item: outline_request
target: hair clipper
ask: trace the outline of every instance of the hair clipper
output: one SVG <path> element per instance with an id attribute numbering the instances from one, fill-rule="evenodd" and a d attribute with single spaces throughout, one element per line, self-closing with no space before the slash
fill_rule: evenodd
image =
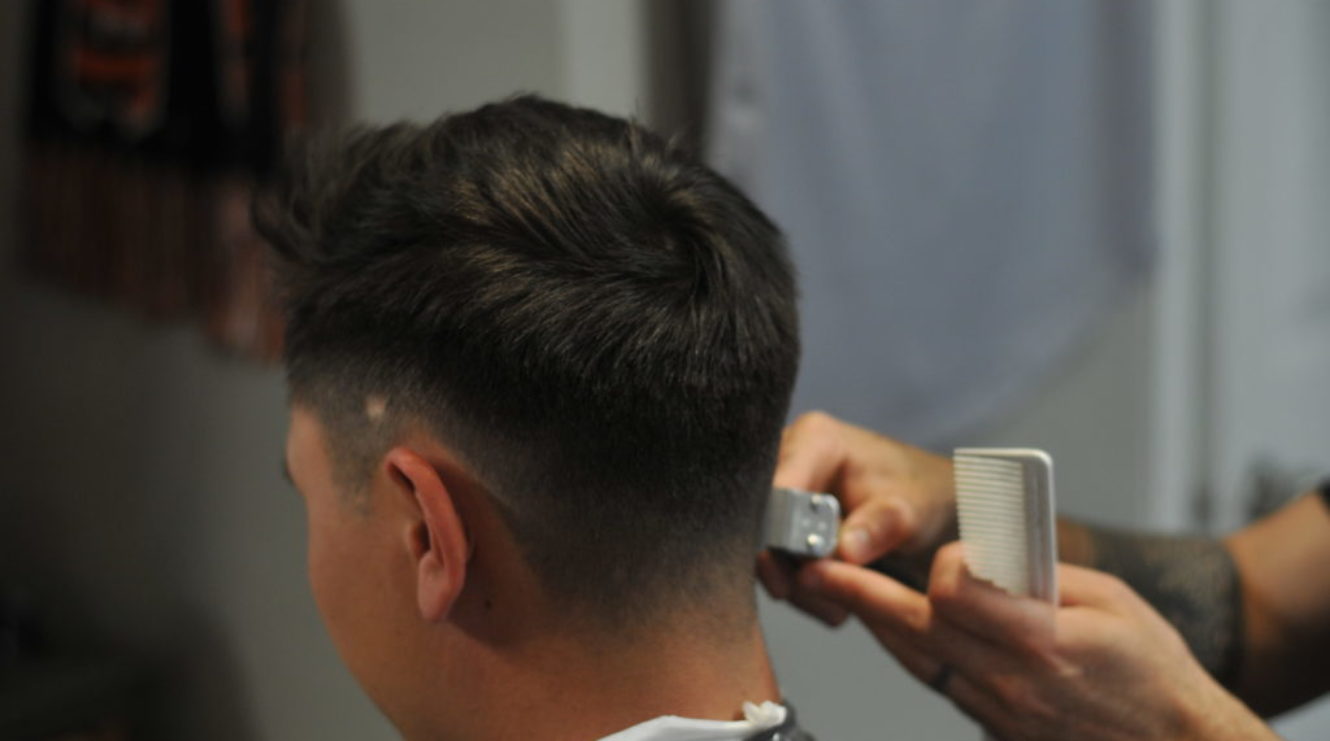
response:
<path id="1" fill-rule="evenodd" d="M 832 554 L 836 548 L 841 515 L 840 504 L 833 495 L 779 487 L 772 489 L 767 509 L 764 543 L 765 547 L 790 555 L 803 558 L 823 558 Z"/>

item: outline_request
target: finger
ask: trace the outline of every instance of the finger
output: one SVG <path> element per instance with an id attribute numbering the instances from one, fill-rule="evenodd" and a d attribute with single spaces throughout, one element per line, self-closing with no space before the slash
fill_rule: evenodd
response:
<path id="1" fill-rule="evenodd" d="M 932 686 L 944 665 L 956 666 L 955 661 L 965 662 L 968 656 L 977 654 L 981 663 L 992 661 L 989 648 L 972 645 L 978 640 L 949 626 L 933 623 L 923 629 L 921 625 L 930 622 L 925 618 L 915 618 L 899 621 L 892 619 L 875 619 L 866 612 L 858 615 L 866 628 L 899 662 L 908 672 L 923 684 Z M 841 567 L 828 567 L 833 571 L 841 571 Z M 971 667 L 967 661 L 964 666 Z"/>
<path id="2" fill-rule="evenodd" d="M 1105 631 L 1112 625 L 1120 625 L 1125 621 L 1138 631 L 1159 630 L 1159 635 L 1171 634 L 1172 639 L 1182 640 L 1170 623 L 1127 584 L 1118 577 L 1091 569 L 1061 564 L 1059 568 L 1060 594 L 1062 608 L 1058 612 L 1058 641 L 1074 645 L 1091 646 L 1102 644 Z"/>
<path id="3" fill-rule="evenodd" d="M 772 599 L 777 600 L 784 600 L 789 598 L 793 587 L 793 576 L 780 561 L 769 551 L 763 551 L 758 554 L 756 570 L 759 581 Z"/>
<path id="4" fill-rule="evenodd" d="M 1143 601 L 1126 584 L 1116 577 L 1100 571 L 1068 564 L 1058 564 L 1059 598 L 1060 604 L 1067 607 L 1086 607 L 1118 613 L 1132 609 L 1136 603 Z"/>
<path id="5" fill-rule="evenodd" d="M 769 551 L 763 551 L 758 555 L 757 566 L 759 579 L 770 596 L 776 600 L 784 600 L 830 627 L 837 627 L 848 618 L 848 610 L 833 602 L 817 594 L 799 586 L 795 578 L 797 573 L 802 567 L 800 562 L 791 557 Z"/>
<path id="6" fill-rule="evenodd" d="M 822 412 L 810 412 L 799 417 L 783 431 L 776 470 L 773 480 L 774 485 L 812 491 L 833 491 L 839 488 L 837 484 L 846 454 L 843 438 L 843 423 Z"/>
<path id="7" fill-rule="evenodd" d="M 925 596 L 888 577 L 862 567 L 830 560 L 824 560 L 808 564 L 796 575 L 799 586 L 847 609 L 869 625 L 880 623 L 891 629 L 922 637 L 929 627 L 931 609 Z"/>
<path id="8" fill-rule="evenodd" d="M 800 588 L 796 585 L 788 601 L 793 605 L 824 624 L 828 627 L 837 627 L 844 623 L 850 612 L 844 607 L 815 593 Z"/>
<path id="9" fill-rule="evenodd" d="M 838 550 L 839 557 L 851 563 L 862 565 L 883 557 L 903 544 L 916 529 L 916 517 L 913 507 L 903 500 L 896 498 L 881 498 L 869 500 L 851 512 L 841 527 Z"/>
<path id="10" fill-rule="evenodd" d="M 889 628 L 882 624 L 869 627 L 870 632 L 899 662 L 917 680 L 955 703 L 973 719 L 991 729 L 1004 725 L 1011 714 L 1011 709 L 995 688 L 999 682 L 1018 673 L 1017 665 L 974 637 L 958 630 L 955 634 L 937 630 L 940 625 L 934 622 L 934 630 L 930 632 L 931 641 L 937 648 L 931 651 L 922 647 L 918 637 Z"/>
<path id="11" fill-rule="evenodd" d="M 956 672 L 951 678 L 944 690 L 943 694 L 969 717 L 988 731 L 991 737 L 996 739 L 1007 738 L 1003 731 L 1011 726 L 1011 709 L 985 686 L 975 681 L 964 673 Z"/>
<path id="12" fill-rule="evenodd" d="M 885 623 L 865 624 L 869 631 L 875 638 L 901 665 L 906 671 L 923 684 L 932 686 L 942 669 L 944 662 L 921 647 L 918 639 L 901 631 L 888 628 Z"/>
<path id="13" fill-rule="evenodd" d="M 996 648 L 965 632 L 936 619 L 922 636 L 908 630 L 902 631 L 883 623 L 867 624 L 870 631 L 902 664 L 917 679 L 936 690 L 940 672 L 945 665 L 953 676 L 968 676 L 976 686 L 982 686 L 990 676 L 1010 676 L 1019 672 L 1019 664 Z"/>
<path id="14" fill-rule="evenodd" d="M 930 577 L 928 597 L 933 608 L 945 619 L 994 644 L 1008 646 L 1012 645 L 1036 648 L 1052 642 L 1055 609 L 1052 605 L 1030 598 L 1013 596 L 985 581 L 973 577 L 966 567 L 962 543 L 948 544 L 937 552 Z"/>
<path id="15" fill-rule="evenodd" d="M 913 676 L 931 687 L 941 666 L 950 665 L 956 674 L 966 676 L 976 695 L 982 692 L 995 697 L 1002 678 L 1025 676 L 1044 667 L 1028 663 L 1028 654 L 989 642 L 982 637 L 949 622 L 933 612 L 927 598 L 889 578 L 856 566 L 824 560 L 808 566 L 799 574 L 799 583 L 836 599 L 849 608 Z M 976 700 L 970 705 L 977 712 L 984 712 L 992 719 L 994 705 Z"/>

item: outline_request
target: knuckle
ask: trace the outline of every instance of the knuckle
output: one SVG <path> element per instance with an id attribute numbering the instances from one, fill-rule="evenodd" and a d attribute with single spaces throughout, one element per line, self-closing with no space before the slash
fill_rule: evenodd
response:
<path id="1" fill-rule="evenodd" d="M 816 434 L 830 432 L 836 425 L 836 419 L 829 414 L 820 410 L 813 410 L 800 415 L 791 426 Z"/>
<path id="2" fill-rule="evenodd" d="M 935 562 L 935 566 L 950 571 L 959 571 L 964 569 L 964 549 L 963 544 L 959 541 L 955 541 L 945 545 L 938 550 L 934 558 Z"/>
<path id="3" fill-rule="evenodd" d="M 992 687 L 994 694 L 1003 705 L 1019 717 L 1038 726 L 1056 718 L 1056 708 L 1044 699 L 1043 695 L 1035 685 L 1016 675 L 1009 675 L 996 678 Z"/>
<path id="4" fill-rule="evenodd" d="M 1126 582 L 1116 575 L 1105 573 L 1100 573 L 1098 586 L 1104 596 L 1115 602 L 1129 601 L 1136 595 Z"/>
<path id="5" fill-rule="evenodd" d="M 928 597 L 935 605 L 944 610 L 953 610 L 963 603 L 963 586 L 961 578 L 961 571 L 957 566 L 959 551 L 947 545 L 935 557 L 929 580 Z"/>
<path id="6" fill-rule="evenodd" d="M 1086 677 L 1086 671 L 1080 663 L 1067 660 L 1060 656 L 1052 665 L 1054 674 L 1060 684 L 1064 686 L 1070 686 L 1079 685 Z"/>
<path id="7" fill-rule="evenodd" d="M 928 590 L 928 598 L 937 610 L 944 612 L 950 612 L 956 609 L 961 601 L 961 595 L 959 583 L 953 578 L 937 578 L 936 573 L 929 583 Z"/>
<path id="8" fill-rule="evenodd" d="M 1019 714 L 1024 714 L 1028 693 L 1017 676 L 1007 674 L 992 676 L 988 682 L 991 693 L 1006 708 Z"/>

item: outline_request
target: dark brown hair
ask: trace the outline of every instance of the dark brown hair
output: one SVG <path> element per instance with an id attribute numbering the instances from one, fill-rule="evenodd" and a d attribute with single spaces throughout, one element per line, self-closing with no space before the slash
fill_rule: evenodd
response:
<path id="1" fill-rule="evenodd" d="M 285 299 L 287 371 L 293 398 L 314 409 L 333 432 L 335 453 L 361 465 L 384 453 L 363 419 L 366 397 L 382 396 L 396 415 L 424 421 L 477 471 L 549 591 L 615 621 L 658 606 L 659 600 L 712 594 L 716 579 L 747 585 L 776 448 L 796 372 L 799 351 L 793 274 L 778 230 L 745 196 L 705 165 L 634 123 L 534 97 L 520 97 L 421 125 L 362 128 L 301 151 L 276 187 L 255 202 L 256 223 L 273 246 Z"/>

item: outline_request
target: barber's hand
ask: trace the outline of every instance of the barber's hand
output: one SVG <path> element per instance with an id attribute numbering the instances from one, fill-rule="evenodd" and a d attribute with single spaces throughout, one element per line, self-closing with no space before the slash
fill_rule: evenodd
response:
<path id="1" fill-rule="evenodd" d="M 846 514 L 840 533 L 837 557 L 853 564 L 866 564 L 892 552 L 913 557 L 925 572 L 933 551 L 942 543 L 955 537 L 955 506 L 951 459 L 938 456 L 839 420 L 824 413 L 814 412 L 801 416 L 784 431 L 773 485 L 837 495 Z M 845 610 L 801 589 L 796 578 L 797 564 L 765 552 L 758 559 L 758 577 L 774 599 L 784 599 L 829 624 L 840 624 L 846 617 Z"/>
<path id="2" fill-rule="evenodd" d="M 820 598 L 854 613 L 915 677 L 943 693 L 991 733 L 1005 741 L 1047 740 L 1112 741 L 1277 739 L 1273 732 L 1219 685 L 1197 663 L 1176 631 L 1122 582 L 1107 574 L 1068 565 L 1059 566 L 1061 607 L 1013 596 L 968 575 L 959 543 L 938 551 L 926 596 L 876 572 L 830 560 L 810 564 L 798 574 L 801 584 Z"/>

